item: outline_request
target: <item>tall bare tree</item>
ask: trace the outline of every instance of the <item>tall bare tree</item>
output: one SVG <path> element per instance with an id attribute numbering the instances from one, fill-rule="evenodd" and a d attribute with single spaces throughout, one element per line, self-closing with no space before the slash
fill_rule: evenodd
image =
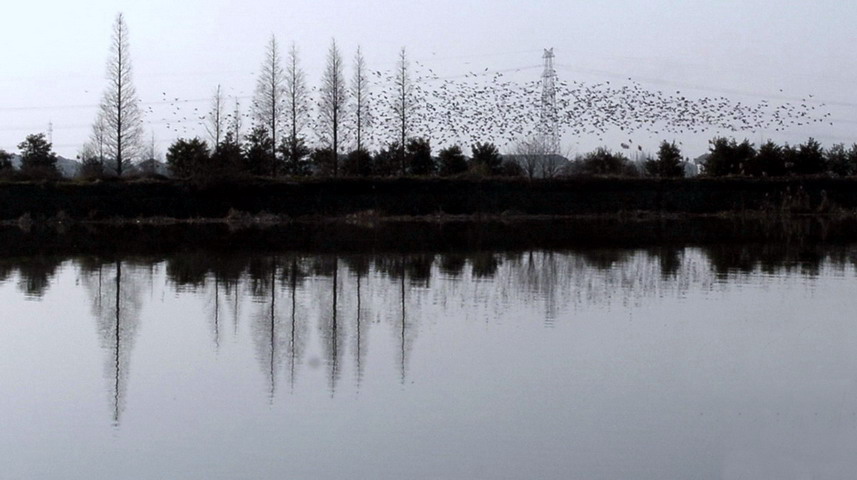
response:
<path id="1" fill-rule="evenodd" d="M 347 92 L 342 57 L 335 41 L 333 39 L 328 53 L 326 66 L 323 75 L 320 93 L 319 108 L 322 140 L 327 143 L 331 150 L 333 173 L 335 177 L 338 173 L 339 140 L 341 133 L 341 126 L 345 117 L 344 112 L 347 103 Z"/>
<path id="2" fill-rule="evenodd" d="M 107 155 L 115 161 L 117 175 L 121 176 L 126 165 L 134 161 L 140 151 L 142 132 L 142 115 L 138 98 L 132 79 L 132 68 L 128 36 L 128 28 L 122 13 L 118 13 L 114 24 L 107 69 L 108 84 L 100 106 L 100 115 L 107 124 L 105 139 Z"/>
<path id="3" fill-rule="evenodd" d="M 284 88 L 286 79 L 281 60 L 280 52 L 276 38 L 272 36 L 267 48 L 265 57 L 257 83 L 253 107 L 256 121 L 266 129 L 272 141 L 271 154 L 276 159 L 276 148 L 281 125 L 284 114 L 285 89 Z M 273 161 L 271 175 L 277 176 L 277 162 Z"/>
<path id="4" fill-rule="evenodd" d="M 400 138 L 400 148 L 397 154 L 400 165 L 402 176 L 406 171 L 404 147 L 406 143 L 409 130 L 412 121 L 411 117 L 415 109 L 414 90 L 414 85 L 410 72 L 410 68 L 405 46 L 400 51 L 395 73 L 393 79 L 394 95 L 392 107 L 394 117 Z"/>
<path id="5" fill-rule="evenodd" d="M 306 85 L 305 73 L 300 67 L 297 47 L 293 42 L 287 56 L 288 57 L 285 72 L 285 101 L 289 124 L 291 130 L 290 135 L 290 147 L 294 145 L 302 135 L 303 130 L 307 124 L 310 110 L 308 92 Z"/>
<path id="6" fill-rule="evenodd" d="M 368 130 L 371 126 L 372 120 L 370 112 L 370 102 L 369 79 L 366 63 L 360 47 L 358 45 L 354 60 L 354 73 L 350 92 L 353 106 L 355 138 L 356 142 L 356 149 L 362 152 L 364 145 L 364 140 Z"/>
<path id="7" fill-rule="evenodd" d="M 205 118 L 205 129 L 214 145 L 209 146 L 212 151 L 216 149 L 226 131 L 226 117 L 224 113 L 225 105 L 225 99 L 222 93 L 221 86 L 218 85 L 212 97 L 210 109 Z"/>

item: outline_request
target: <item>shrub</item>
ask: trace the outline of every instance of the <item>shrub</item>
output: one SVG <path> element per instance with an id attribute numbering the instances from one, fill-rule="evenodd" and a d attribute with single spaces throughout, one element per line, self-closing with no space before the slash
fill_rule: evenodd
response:
<path id="1" fill-rule="evenodd" d="M 600 147 L 594 151 L 586 154 L 582 158 L 578 158 L 575 163 L 571 168 L 572 174 L 581 175 L 604 175 L 627 176 L 639 176 L 636 168 L 627 157 L 620 153 L 614 153 L 605 147 Z"/>

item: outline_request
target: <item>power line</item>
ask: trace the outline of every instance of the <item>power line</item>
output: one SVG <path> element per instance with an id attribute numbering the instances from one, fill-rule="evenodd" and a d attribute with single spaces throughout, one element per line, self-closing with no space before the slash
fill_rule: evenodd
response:
<path id="1" fill-rule="evenodd" d="M 27 107 L 20 106 L 16 107 L 0 107 L 0 112 L 5 111 L 28 111 L 59 110 L 88 109 L 98 108 L 101 104 L 78 104 L 76 105 L 33 106 Z M 199 103 L 212 101 L 210 97 L 206 98 L 197 98 L 170 100 L 162 100 L 145 102 L 141 102 L 140 106 L 172 105 L 176 104 Z M 234 96 L 230 97 L 242 100 L 251 99 L 253 96 L 245 95 L 243 96 Z"/>
<path id="2" fill-rule="evenodd" d="M 557 64 L 556 66 L 566 70 L 589 74 L 596 74 L 610 77 L 643 82 L 696 90 L 701 90 L 736 95 L 769 98 L 778 100 L 819 104 L 823 104 L 826 106 L 837 106 L 857 108 L 857 103 L 821 99 L 810 95 L 802 98 L 789 96 L 727 88 L 677 82 L 672 80 L 649 77 L 643 77 L 596 69 L 584 69 L 565 64 Z"/>

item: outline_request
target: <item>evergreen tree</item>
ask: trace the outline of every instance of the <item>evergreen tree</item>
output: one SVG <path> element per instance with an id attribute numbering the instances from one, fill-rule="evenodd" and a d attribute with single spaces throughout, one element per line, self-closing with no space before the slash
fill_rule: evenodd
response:
<path id="1" fill-rule="evenodd" d="M 750 164 L 747 173 L 753 176 L 766 177 L 780 177 L 786 175 L 787 171 L 785 158 L 783 148 L 769 140 L 760 147 L 755 157 Z"/>
<path id="2" fill-rule="evenodd" d="M 848 167 L 849 176 L 853 176 L 857 175 L 857 142 L 850 147 L 847 153 L 848 157 L 848 161 L 849 169 Z"/>
<path id="3" fill-rule="evenodd" d="M 246 138 L 246 142 L 244 150 L 243 163 L 241 171 L 246 174 L 258 176 L 270 176 L 275 169 L 274 165 L 277 159 L 274 153 L 273 141 L 268 132 L 267 128 L 261 125 L 253 128 Z"/>
<path id="4" fill-rule="evenodd" d="M 843 144 L 836 144 L 828 150 L 825 155 L 825 160 L 828 168 L 831 173 L 837 176 L 844 177 L 853 175 L 855 173 L 852 169 L 849 159 L 848 151 Z"/>
<path id="5" fill-rule="evenodd" d="M 709 157 L 705 164 L 705 171 L 707 175 L 712 176 L 741 175 L 747 174 L 747 169 L 754 159 L 756 152 L 749 140 L 745 140 L 739 144 L 733 139 L 730 140 L 724 137 L 719 137 L 710 141 L 710 150 Z"/>
<path id="6" fill-rule="evenodd" d="M 28 135 L 25 140 L 18 145 L 21 156 L 21 172 L 27 175 L 46 178 L 51 178 L 59 176 L 59 172 L 56 167 L 57 158 L 55 153 L 52 150 L 52 144 L 47 141 L 43 133 Z"/>
<path id="7" fill-rule="evenodd" d="M 431 148 L 429 140 L 422 138 L 414 138 L 409 141 L 407 147 L 407 155 L 409 167 L 409 173 L 413 175 L 422 176 L 426 176 L 434 174 L 436 169 L 434 161 L 431 155 Z"/>
<path id="8" fill-rule="evenodd" d="M 317 175 L 326 177 L 328 176 L 332 176 L 334 171 L 334 153 L 332 149 L 328 147 L 321 147 L 313 150 L 310 155 L 310 161 Z"/>
<path id="9" fill-rule="evenodd" d="M 0 175 L 4 174 L 8 174 L 10 172 L 14 169 L 11 159 L 12 155 L 4 150 L 0 149 Z"/>
<path id="10" fill-rule="evenodd" d="M 294 139 L 290 137 L 284 140 L 279 149 L 282 157 L 283 172 L 287 175 L 292 176 L 309 176 L 311 172 L 310 158 L 311 150 L 306 144 L 303 138 L 299 137 Z"/>
<path id="11" fill-rule="evenodd" d="M 183 179 L 200 178 L 210 176 L 215 172 L 211 172 L 210 157 L 210 153 L 208 147 L 204 141 L 196 137 L 190 140 L 180 139 L 176 140 L 169 148 L 166 155 L 167 164 L 170 171 L 175 177 Z"/>
<path id="12" fill-rule="evenodd" d="M 228 177 L 233 176 L 240 172 L 245 162 L 243 149 L 240 143 L 236 140 L 231 131 L 229 131 L 224 136 L 211 155 L 211 160 L 212 170 L 221 176 Z"/>
<path id="13" fill-rule="evenodd" d="M 782 152 L 784 164 L 786 170 L 786 174 L 794 174 L 794 168 L 797 163 L 798 151 L 798 147 L 786 143 L 782 148 Z"/>
<path id="14" fill-rule="evenodd" d="M 684 167 L 681 152 L 676 144 L 663 141 L 660 146 L 657 158 L 648 160 L 645 163 L 646 170 L 649 175 L 657 177 L 684 177 Z"/>
<path id="15" fill-rule="evenodd" d="M 817 175 L 825 172 L 826 168 L 824 155 L 824 151 L 819 142 L 810 137 L 807 142 L 798 146 L 797 153 L 793 168 L 793 172 L 798 175 Z"/>
<path id="16" fill-rule="evenodd" d="M 387 147 L 380 150 L 374 155 L 373 162 L 373 173 L 380 176 L 393 176 L 401 173 L 400 163 L 399 159 L 404 157 L 404 150 L 398 142 L 392 142 Z"/>
<path id="17" fill-rule="evenodd" d="M 460 174 L 466 172 L 467 168 L 467 160 L 459 146 L 455 145 L 444 149 L 439 152 L 439 174 L 442 176 L 451 176 Z"/>
<path id="18" fill-rule="evenodd" d="M 499 175 L 501 172 L 502 162 L 502 158 L 497 147 L 491 143 L 478 143 L 471 146 L 472 153 L 470 168 L 476 172 L 485 175 Z"/>
<path id="19" fill-rule="evenodd" d="M 343 174 L 354 176 L 368 176 L 372 174 L 372 157 L 368 151 L 364 150 L 353 150 L 347 155 L 343 164 Z"/>

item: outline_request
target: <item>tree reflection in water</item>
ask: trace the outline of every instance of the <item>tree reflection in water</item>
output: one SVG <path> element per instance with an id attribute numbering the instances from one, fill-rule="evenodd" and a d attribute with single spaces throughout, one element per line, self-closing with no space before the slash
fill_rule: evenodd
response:
<path id="1" fill-rule="evenodd" d="M 293 252 L 249 254 L 180 253 L 168 256 L 37 258 L 0 261 L 0 281 L 14 281 L 23 294 L 37 299 L 48 293 L 60 267 L 75 269 L 88 298 L 102 348 L 113 422 L 120 423 L 129 382 L 130 356 L 141 327 L 140 314 L 148 307 L 142 294 L 146 285 L 163 281 L 166 288 L 179 295 L 193 293 L 204 297 L 203 310 L 215 353 L 229 335 L 237 338 L 242 320 L 247 320 L 255 355 L 265 381 L 269 401 L 274 401 L 284 378 L 293 393 L 303 365 L 313 363 L 317 351 L 324 368 L 329 394 L 335 395 L 346 372 L 353 372 L 353 382 L 358 390 L 368 374 L 366 361 L 371 331 L 384 325 L 395 345 L 394 364 L 401 383 L 408 381 L 409 363 L 422 327 L 435 320 L 426 316 L 427 310 L 451 315 L 465 307 L 471 312 L 467 320 L 490 322 L 503 316 L 510 305 L 523 304 L 538 314 L 531 318 L 551 327 L 564 312 L 612 305 L 639 305 L 666 297 L 680 298 L 691 291 L 713 291 L 730 288 L 726 280 L 738 277 L 750 283 L 757 274 L 799 273 L 810 278 L 825 273 L 851 271 L 857 267 L 857 248 L 845 245 L 821 247 L 800 243 L 723 245 L 692 248 L 668 246 L 637 249 L 538 250 L 514 252 L 391 253 L 312 254 Z"/>
<path id="2" fill-rule="evenodd" d="M 148 265 L 137 265 L 128 261 L 114 260 L 88 259 L 80 263 L 80 278 L 86 289 L 91 300 L 91 310 L 95 321 L 101 347 L 105 353 L 105 376 L 108 381 L 113 423 L 118 424 L 124 407 L 128 383 L 131 351 L 134 345 L 140 325 L 140 312 L 143 305 L 141 294 L 142 286 L 151 275 Z"/>

